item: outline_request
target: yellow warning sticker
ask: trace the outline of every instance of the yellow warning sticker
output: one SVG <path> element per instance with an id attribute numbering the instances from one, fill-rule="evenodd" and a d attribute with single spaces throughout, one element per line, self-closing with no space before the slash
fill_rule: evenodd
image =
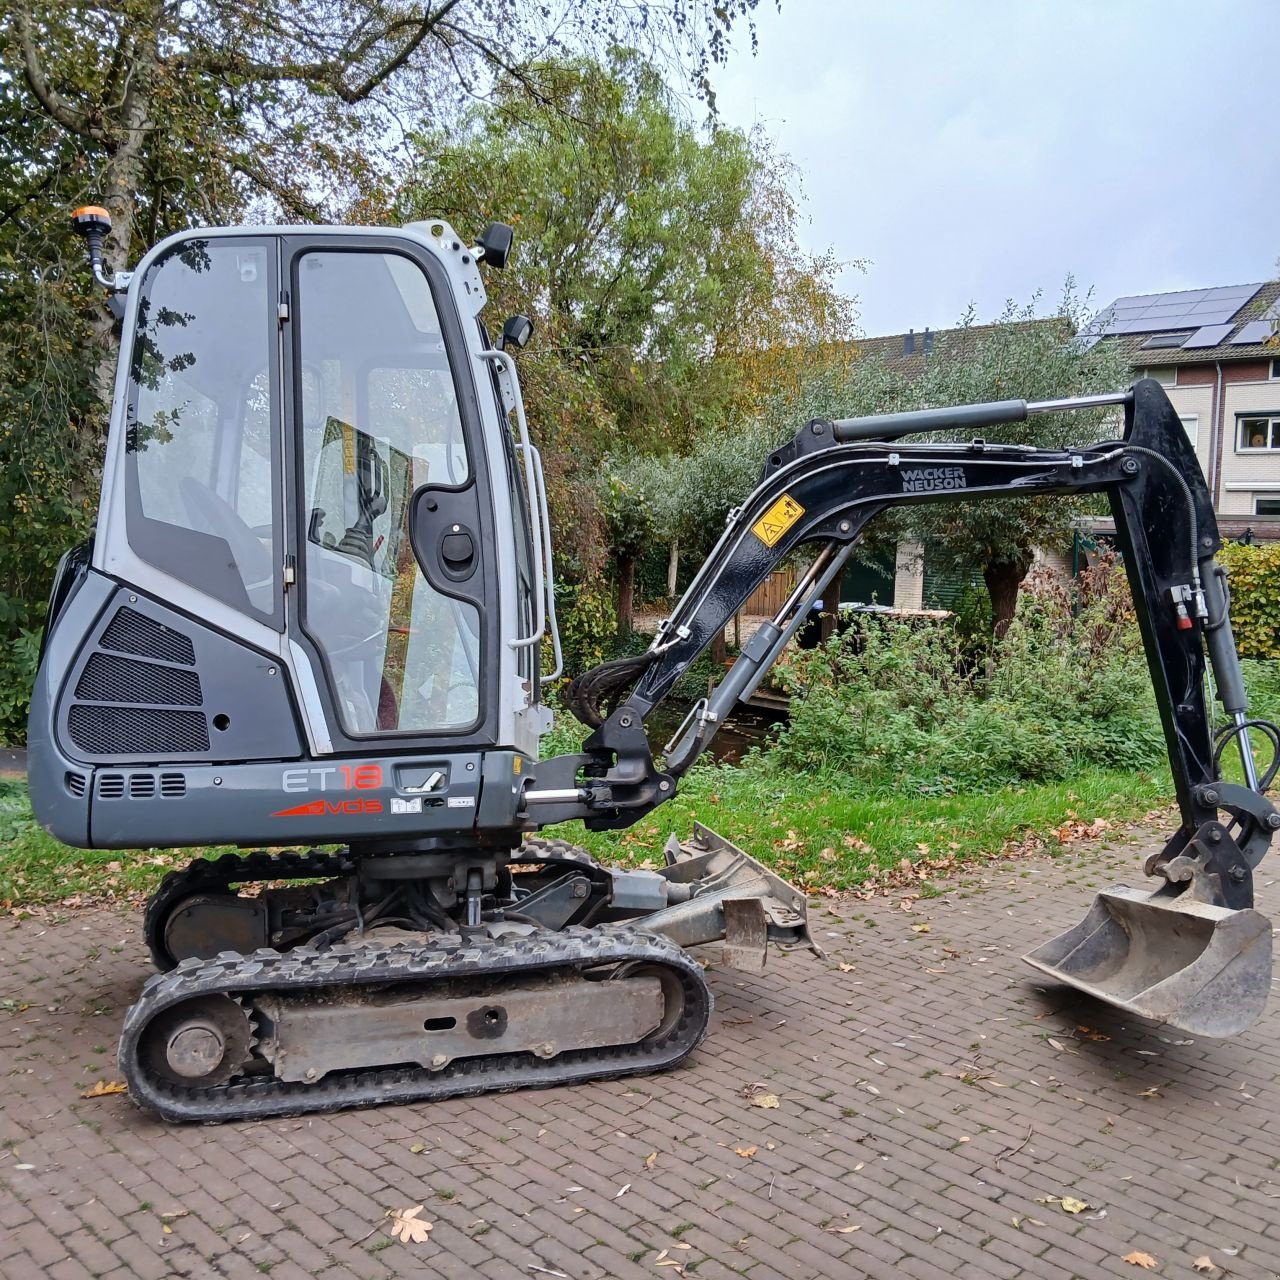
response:
<path id="1" fill-rule="evenodd" d="M 752 527 L 752 532 L 768 547 L 773 547 L 804 513 L 804 508 L 788 495 L 784 493 Z"/>

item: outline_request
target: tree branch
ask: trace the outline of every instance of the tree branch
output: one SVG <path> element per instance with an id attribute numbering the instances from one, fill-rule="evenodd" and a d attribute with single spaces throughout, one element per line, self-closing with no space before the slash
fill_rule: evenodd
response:
<path id="1" fill-rule="evenodd" d="M 421 16 L 405 16 L 369 32 L 357 45 L 348 45 L 336 56 L 310 62 L 285 61 L 272 64 L 257 64 L 242 56 L 211 51 L 207 54 L 187 53 L 174 60 L 179 69 L 199 70 L 210 74 L 235 76 L 249 82 L 294 81 L 326 85 L 341 99 L 350 105 L 363 101 L 406 63 L 460 0 L 445 0 L 436 10 L 427 9 Z M 343 76 L 381 42 L 398 37 L 403 33 L 409 33 L 396 53 L 377 66 L 354 88 L 346 86 Z"/>
<path id="2" fill-rule="evenodd" d="M 227 161 L 230 167 L 276 199 L 285 213 L 309 222 L 320 223 L 326 220 L 322 210 L 295 190 L 291 189 L 243 155 L 228 157 Z"/>
<path id="3" fill-rule="evenodd" d="M 30 14 L 26 5 L 22 4 L 17 7 L 14 17 L 15 28 L 27 83 L 39 103 L 51 118 L 73 133 L 99 141 L 105 141 L 104 131 L 91 124 L 87 115 L 70 104 L 48 84 L 34 44 Z"/>

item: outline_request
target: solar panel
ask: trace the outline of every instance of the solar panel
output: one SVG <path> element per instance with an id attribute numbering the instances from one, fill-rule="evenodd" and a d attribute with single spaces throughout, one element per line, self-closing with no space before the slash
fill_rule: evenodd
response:
<path id="1" fill-rule="evenodd" d="M 1183 344 L 1184 349 L 1206 348 L 1218 345 L 1227 335 L 1233 327 L 1230 323 L 1203 326 Z"/>
<path id="2" fill-rule="evenodd" d="M 1266 342 L 1272 334 L 1270 322 L 1263 320 L 1254 320 L 1245 324 L 1231 340 L 1231 345 L 1256 344 Z"/>
<path id="3" fill-rule="evenodd" d="M 1104 334 L 1147 333 L 1184 329 L 1194 330 L 1227 322 L 1261 288 L 1259 283 L 1120 298 L 1098 316 L 1091 327 Z"/>

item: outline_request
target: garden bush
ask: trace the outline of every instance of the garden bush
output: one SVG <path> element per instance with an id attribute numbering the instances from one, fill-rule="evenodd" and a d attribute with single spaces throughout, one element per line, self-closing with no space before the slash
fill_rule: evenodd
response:
<path id="1" fill-rule="evenodd" d="M 1127 586 L 1113 561 L 1107 560 L 1071 586 L 1042 573 L 1028 578 L 1014 624 L 983 664 L 974 665 L 970 638 L 950 620 L 923 627 L 870 615 L 817 650 L 795 655 L 784 667 L 783 679 L 794 693 L 791 722 L 779 732 L 774 764 L 847 780 L 864 787 L 945 792 L 1067 778 L 1080 767 L 1136 769 L 1160 764 L 1164 743 Z"/>

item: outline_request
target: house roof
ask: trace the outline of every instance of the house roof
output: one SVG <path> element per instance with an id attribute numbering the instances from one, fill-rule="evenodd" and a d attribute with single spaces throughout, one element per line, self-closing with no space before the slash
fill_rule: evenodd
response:
<path id="1" fill-rule="evenodd" d="M 1050 325 L 1062 327 L 1064 340 L 1071 335 L 1068 322 L 1058 316 L 1027 321 L 1016 321 L 1001 325 L 973 325 L 935 331 L 928 330 L 856 339 L 855 344 L 858 357 L 878 360 L 891 371 L 907 378 L 916 378 L 924 373 L 928 355 L 945 352 L 953 356 L 961 356 L 983 343 L 996 329 Z"/>
<path id="2" fill-rule="evenodd" d="M 1100 340 L 1115 343 L 1133 368 L 1280 358 L 1280 279 L 1260 283 L 1117 299 L 1081 331 L 1080 340 L 1089 345 Z"/>

